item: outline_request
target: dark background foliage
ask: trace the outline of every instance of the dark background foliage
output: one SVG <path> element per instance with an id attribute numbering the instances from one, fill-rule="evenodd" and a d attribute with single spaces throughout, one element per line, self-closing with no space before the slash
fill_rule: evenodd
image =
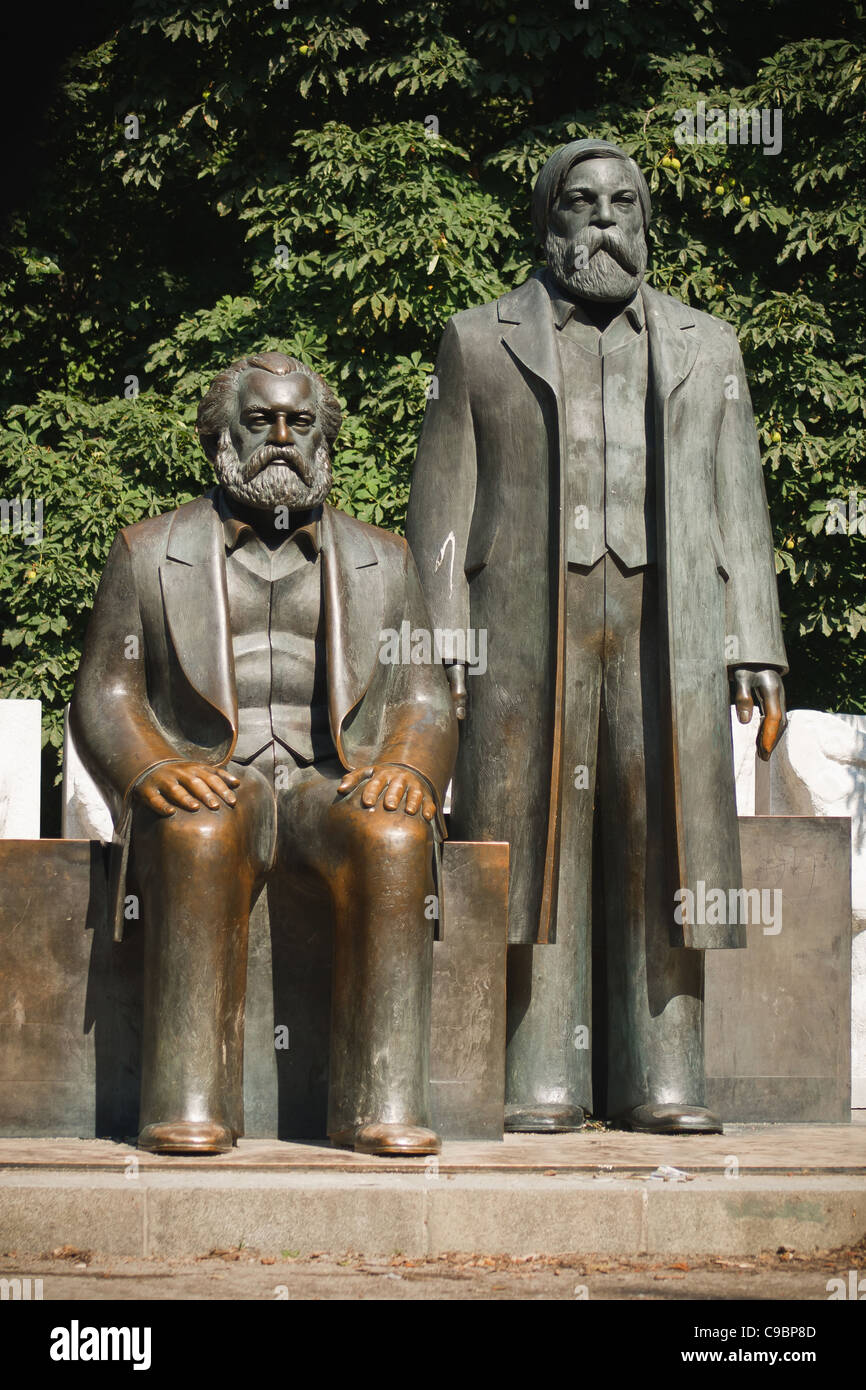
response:
<path id="1" fill-rule="evenodd" d="M 781 0 L 590 0 L 585 10 L 563 0 L 447 0 L 429 5 L 383 0 L 211 0 L 140 0 L 71 9 L 53 26 L 40 6 L 7 50 L 29 83 L 7 112 L 6 219 L 0 263 L 0 497 L 43 499 L 43 540 L 0 533 L 0 696 L 42 698 L 47 742 L 56 751 L 94 588 L 116 529 L 194 495 L 209 479 L 193 430 L 195 406 L 210 377 L 234 357 L 270 346 L 295 353 L 325 374 L 340 394 L 347 416 L 336 454 L 337 504 L 374 523 L 401 528 L 412 461 L 438 338 L 450 314 L 499 295 L 538 263 L 528 220 L 529 190 L 536 171 L 554 146 L 582 134 L 614 138 L 635 154 L 653 188 L 650 283 L 735 324 L 745 353 L 763 450 L 790 664 L 790 704 L 864 713 L 864 534 L 828 517 L 828 502 L 864 496 L 864 150 L 863 15 L 860 0 L 804 6 Z M 773 157 L 756 145 L 676 145 L 676 111 L 704 99 L 708 106 L 782 109 L 783 149 Z"/>

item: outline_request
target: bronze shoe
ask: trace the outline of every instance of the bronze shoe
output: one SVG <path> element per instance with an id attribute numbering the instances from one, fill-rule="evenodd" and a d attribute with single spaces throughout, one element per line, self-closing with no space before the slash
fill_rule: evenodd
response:
<path id="1" fill-rule="evenodd" d="M 633 1108 L 615 1122 L 619 1127 L 636 1132 L 651 1134 L 723 1134 L 722 1121 L 707 1108 L 674 1103 L 662 1104 L 650 1102 Z"/>
<path id="2" fill-rule="evenodd" d="M 354 1150 L 355 1129 L 350 1128 L 345 1130 L 329 1134 L 328 1138 L 332 1147 Z"/>
<path id="3" fill-rule="evenodd" d="M 441 1140 L 433 1130 L 424 1127 L 389 1123 L 374 1123 L 359 1126 L 354 1135 L 354 1150 L 360 1153 L 397 1156 L 416 1156 L 436 1154 L 440 1152 Z"/>
<path id="4" fill-rule="evenodd" d="M 230 1128 L 219 1123 L 202 1121 L 196 1122 L 177 1121 L 151 1124 L 144 1127 L 138 1138 L 138 1148 L 148 1152 L 168 1154 L 218 1154 L 232 1151 L 233 1136 Z"/>
<path id="5" fill-rule="evenodd" d="M 583 1128 L 586 1120 L 585 1110 L 579 1106 L 564 1104 L 545 1103 L 533 1105 L 507 1105 L 505 1109 L 505 1131 L 509 1133 L 522 1132 L 554 1133 L 575 1131 Z"/>

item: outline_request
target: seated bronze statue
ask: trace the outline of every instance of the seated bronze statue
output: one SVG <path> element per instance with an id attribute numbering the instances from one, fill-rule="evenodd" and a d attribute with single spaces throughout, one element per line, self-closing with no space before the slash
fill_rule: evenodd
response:
<path id="1" fill-rule="evenodd" d="M 216 378 L 198 411 L 198 432 L 219 485 L 177 510 L 129 525 L 116 538 L 98 591 L 71 708 L 72 729 L 84 759 L 111 802 L 115 819 L 114 911 L 119 923 L 128 879 L 140 899 L 145 945 L 142 1084 L 139 1147 L 160 1153 L 224 1153 L 243 1131 L 243 1042 L 248 928 L 251 905 L 276 875 L 289 910 L 319 911 L 335 924 L 328 1132 L 333 1143 L 372 1153 L 429 1154 L 440 1148 L 430 1124 L 428 1068 L 436 850 L 444 832 L 440 806 L 456 753 L 456 729 L 447 679 L 440 663 L 402 664 L 384 658 L 380 635 L 387 629 L 430 627 L 413 559 L 403 540 L 330 507 L 331 449 L 342 419 L 336 398 L 322 378 L 295 359 L 268 352 L 242 359 Z"/>

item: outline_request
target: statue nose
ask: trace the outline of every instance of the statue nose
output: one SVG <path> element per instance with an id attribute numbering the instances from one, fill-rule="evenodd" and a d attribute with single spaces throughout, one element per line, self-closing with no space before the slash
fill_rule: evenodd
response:
<path id="1" fill-rule="evenodd" d="M 279 415 L 273 424 L 269 433 L 269 442 L 276 444 L 285 444 L 291 441 L 291 435 L 285 417 Z"/>

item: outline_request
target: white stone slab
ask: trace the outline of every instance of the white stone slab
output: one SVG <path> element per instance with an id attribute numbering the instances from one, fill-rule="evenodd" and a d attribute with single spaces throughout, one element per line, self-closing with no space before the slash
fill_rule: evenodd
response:
<path id="1" fill-rule="evenodd" d="M 0 699 L 0 839 L 40 839 L 41 782 L 41 700 Z"/>
<path id="2" fill-rule="evenodd" d="M 788 729 L 770 762 L 770 814 L 850 816 L 852 825 L 852 907 L 853 921 L 852 966 L 852 1106 L 866 1108 L 866 716 L 797 710 L 790 713 Z"/>
<path id="3" fill-rule="evenodd" d="M 770 762 L 770 813 L 780 815 L 787 814 L 847 816 L 852 817 L 852 911 L 866 928 L 866 716 L 831 714 L 809 710 L 797 710 L 790 713 L 788 729 Z"/>
<path id="4" fill-rule="evenodd" d="M 736 706 L 732 705 L 730 709 L 736 791 L 737 815 L 755 815 L 755 774 L 756 744 L 758 725 L 758 713 L 754 712 L 750 723 L 746 725 L 741 724 L 737 716 Z"/>
<path id="5" fill-rule="evenodd" d="M 96 784 L 79 756 L 69 724 L 69 710 L 67 705 L 64 726 L 63 783 L 62 790 L 62 837 L 73 839 L 98 839 L 106 842 L 111 841 L 113 834 L 113 822 L 109 807 Z"/>

